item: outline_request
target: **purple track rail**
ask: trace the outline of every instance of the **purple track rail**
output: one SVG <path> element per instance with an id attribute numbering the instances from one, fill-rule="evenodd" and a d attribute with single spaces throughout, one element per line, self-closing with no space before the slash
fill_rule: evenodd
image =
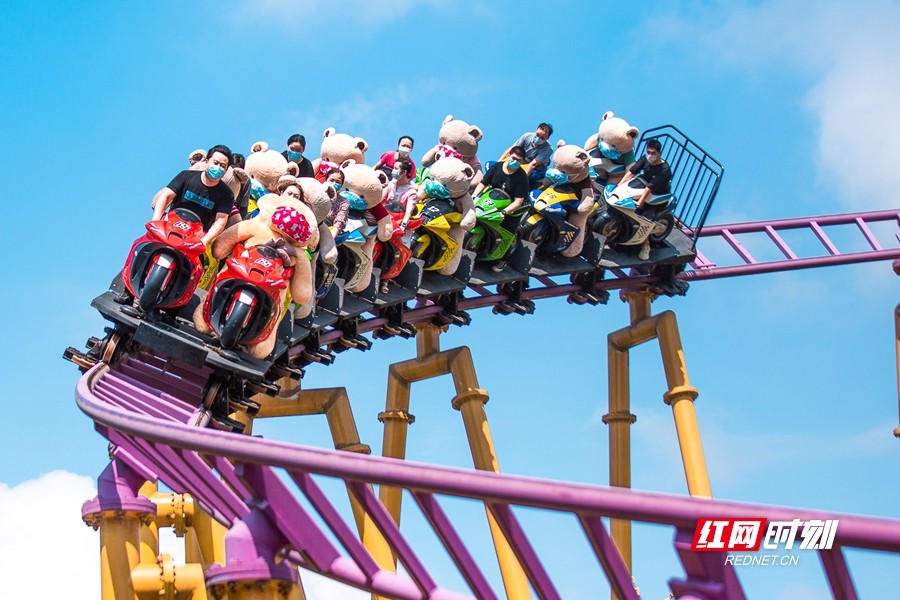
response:
<path id="1" fill-rule="evenodd" d="M 723 240 L 720 246 L 729 251 L 721 256 L 709 257 L 698 251 L 697 258 L 675 277 L 686 282 L 832 266 L 900 259 L 900 211 L 891 210 L 827 216 L 798 218 L 704 227 L 697 242 L 701 246 L 704 240 Z M 660 278 L 638 270 L 613 268 L 606 271 L 605 278 L 597 283 L 595 289 L 608 291 L 660 284 Z M 532 300 L 566 296 L 581 289 L 578 284 L 558 283 L 549 277 L 532 277 L 521 297 Z M 480 286 L 469 286 L 468 293 L 459 302 L 459 309 L 466 310 L 496 306 L 508 297 Z M 819 244 L 812 256 L 800 256 L 801 252 L 792 248 L 781 234 L 790 230 L 808 231 Z M 856 234 L 868 248 L 860 251 L 842 253 L 826 232 L 826 228 L 844 228 L 843 234 Z M 756 243 L 768 243 L 785 257 L 777 260 L 757 260 L 740 241 L 745 237 L 752 237 Z M 442 307 L 427 303 L 404 313 L 404 319 L 412 324 L 428 321 L 442 311 Z M 361 317 L 357 328 L 360 333 L 371 332 L 385 325 L 388 319 L 377 316 Z M 898 229 L 893 231 L 891 240 L 880 240 L 871 227 L 877 223 L 893 223 Z M 321 333 L 321 344 L 333 342 L 344 334 L 337 329 Z M 291 357 L 301 353 L 305 347 L 301 342 L 289 350 Z M 804 249 L 808 255 L 811 250 L 805 245 Z"/>
<path id="2" fill-rule="evenodd" d="M 675 549 L 685 573 L 668 581 L 677 597 L 712 600 L 745 598 L 732 566 L 724 564 L 723 553 L 689 551 L 698 518 L 840 519 L 833 549 L 819 552 L 826 579 L 836 599 L 857 598 L 842 548 L 859 548 L 900 554 L 900 521 L 667 495 L 465 470 L 307 447 L 194 427 L 199 403 L 199 385 L 205 375 L 148 353 L 125 357 L 114 370 L 102 364 L 87 372 L 77 385 L 76 402 L 115 448 L 113 463 L 136 475 L 134 490 L 142 478 L 159 479 L 174 490 L 189 493 L 216 519 L 227 526 L 257 527 L 256 533 L 296 565 L 364 590 L 394 598 L 498 598 L 501 594 L 493 589 L 440 502 L 442 498 L 466 498 L 483 502 L 497 519 L 539 598 L 560 598 L 560 583 L 552 578 L 515 513 L 523 507 L 572 515 L 583 530 L 603 574 L 621 598 L 638 599 L 629 574 L 601 518 L 615 517 L 673 527 Z M 468 589 L 457 591 L 443 588 L 371 490 L 374 483 L 407 489 L 459 571 Z M 362 504 L 406 569 L 400 575 L 380 568 L 313 476 L 340 478 Z M 254 560 L 235 545 L 228 555 L 228 564 L 252 565 Z M 99 498 L 85 507 L 105 502 L 126 503 L 130 498 Z M 211 567 L 213 579 L 226 568 Z M 312 506 L 322 526 L 304 506 Z M 271 572 L 261 568 L 260 577 Z"/>

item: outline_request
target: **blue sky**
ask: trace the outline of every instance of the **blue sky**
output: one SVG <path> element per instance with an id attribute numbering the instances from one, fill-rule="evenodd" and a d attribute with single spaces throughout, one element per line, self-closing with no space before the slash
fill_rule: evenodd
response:
<path id="1" fill-rule="evenodd" d="M 0 21 L 0 134 L 6 154 L 5 205 L 31 208 L 39 227 L 11 228 L 0 299 L 7 342 L 0 362 L 11 423 L 0 444 L 7 459 L 0 468 L 0 518 L 13 533 L 0 536 L 0 560 L 28 574 L 45 542 L 24 520 L 41 517 L 72 561 L 60 566 L 58 581 L 78 581 L 88 599 L 96 597 L 96 536 L 80 524 L 80 506 L 106 462 L 106 445 L 72 401 L 78 371 L 59 357 L 65 347 L 102 333 L 103 321 L 88 304 L 107 286 L 148 216 L 150 197 L 183 167 L 189 150 L 222 142 L 245 154 L 256 139 L 280 148 L 290 133 L 303 132 L 312 158 L 327 126 L 368 140 L 371 162 L 403 133 L 416 137 L 416 160 L 435 142 L 441 121 L 448 113 L 482 127 L 481 159 L 491 159 L 541 120 L 554 123 L 556 139 L 582 144 L 608 109 L 642 129 L 674 123 L 725 165 L 726 175 L 709 224 L 897 207 L 892 190 L 900 126 L 894 108 L 900 100 L 900 78 L 895 64 L 900 8 L 896 2 L 819 2 L 814 9 L 785 0 L 758 2 L 506 2 L 226 0 L 194 3 L 14 2 L 4 4 Z M 890 434 L 898 419 L 892 312 L 898 299 L 896 278 L 886 263 L 695 283 L 684 298 L 657 300 L 653 312 L 672 309 L 678 316 L 691 381 L 701 392 L 696 406 L 716 497 L 899 518 L 897 442 Z M 607 482 L 606 377 L 605 334 L 627 323 L 627 307 L 614 296 L 607 307 L 590 308 L 543 300 L 534 316 L 501 318 L 477 311 L 471 326 L 445 334 L 442 347 L 471 346 L 482 387 L 493 396 L 487 407 L 501 466 L 507 472 L 596 483 Z M 658 351 L 648 345 L 632 354 L 635 488 L 685 493 Z M 381 435 L 375 415 L 383 408 L 387 365 L 414 356 L 413 342 L 378 342 L 368 354 L 346 352 L 332 368 L 309 368 L 306 387 L 347 386 L 363 440 L 379 452 Z M 451 381 L 415 385 L 409 458 L 443 464 L 470 465 L 460 418 L 450 407 Z M 739 570 L 750 597 L 819 598 L 826 589 L 815 556 L 805 556 L 799 569 Z M 644 527 L 636 533 L 636 575 L 646 598 L 665 597 L 665 578 L 679 573 L 668 532 Z M 899 559 L 851 553 L 850 560 L 862 597 L 883 597 L 898 584 Z M 320 446 L 329 442 L 323 418 L 260 424 L 265 435 Z M 572 588 L 565 597 L 590 597 L 590 590 Z M 317 597 L 333 597 L 326 586 Z"/>

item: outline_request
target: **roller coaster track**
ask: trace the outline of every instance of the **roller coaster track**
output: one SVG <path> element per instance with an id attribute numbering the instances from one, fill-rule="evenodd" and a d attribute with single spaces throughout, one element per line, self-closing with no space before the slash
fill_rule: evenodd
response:
<path id="1" fill-rule="evenodd" d="M 251 543 L 232 542 L 227 565 L 210 567 L 206 579 L 211 585 L 237 568 L 263 579 L 274 576 L 296 577 L 289 568 L 277 575 L 260 554 L 269 549 L 291 563 L 373 593 L 396 598 L 497 598 L 496 592 L 439 500 L 456 497 L 482 502 L 502 529 L 538 597 L 560 598 L 560 588 L 544 564 L 514 511 L 525 507 L 574 516 L 606 578 L 620 598 L 638 598 L 629 573 L 601 518 L 610 517 L 661 524 L 675 529 L 674 549 L 683 564 L 685 576 L 668 581 L 675 596 L 709 599 L 745 597 L 731 565 L 725 564 L 722 553 L 689 551 L 697 521 L 700 517 L 840 520 L 832 550 L 818 550 L 827 581 L 835 598 L 857 598 L 843 549 L 852 547 L 900 554 L 900 521 L 667 495 L 471 471 L 295 445 L 198 427 L 208 367 L 190 367 L 146 348 L 125 356 L 113 366 L 100 362 L 79 380 L 76 401 L 111 445 L 113 461 L 100 480 L 98 497 L 85 505 L 85 514 L 110 509 L 121 511 L 140 504 L 136 491 L 142 481 L 159 479 L 174 490 L 191 494 L 214 519 L 229 527 L 240 521 L 252 531 Z M 702 253 L 674 279 L 687 282 L 725 277 L 900 258 L 900 245 L 881 243 L 872 228 L 889 227 L 896 239 L 900 211 L 878 212 L 705 227 L 698 237 L 718 240 L 734 252 L 715 261 Z M 456 566 L 468 589 L 457 593 L 440 584 L 371 490 L 374 484 L 407 489 Z M 340 478 L 371 519 L 405 569 L 399 573 L 381 568 L 315 479 Z M 612 269 L 596 284 L 598 290 L 656 286 L 661 277 L 640 271 Z M 533 300 L 567 295 L 579 286 L 540 276 L 522 295 Z M 842 254 L 825 230 L 843 226 L 861 235 L 868 249 Z M 808 231 L 819 241 L 821 251 L 802 258 L 781 236 L 786 230 Z M 478 286 L 469 286 L 474 295 L 464 296 L 458 307 L 465 310 L 496 305 L 507 297 Z M 782 257 L 758 261 L 741 240 L 747 235 L 768 240 Z M 443 309 L 422 301 L 405 315 L 409 323 L 425 322 Z M 360 321 L 360 332 L 376 330 L 385 320 L 375 317 Z M 324 343 L 337 332 L 328 332 L 320 339 Z"/>

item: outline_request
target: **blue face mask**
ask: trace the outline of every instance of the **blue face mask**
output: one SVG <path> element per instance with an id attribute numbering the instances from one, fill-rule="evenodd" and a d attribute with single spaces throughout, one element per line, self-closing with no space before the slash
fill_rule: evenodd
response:
<path id="1" fill-rule="evenodd" d="M 559 185 L 563 184 L 568 183 L 569 177 L 567 173 L 562 172 L 555 168 L 551 168 L 546 171 L 546 177 L 555 185 Z"/>
<path id="2" fill-rule="evenodd" d="M 392 179 L 398 179 L 401 173 L 402 172 L 398 169 L 396 169 L 391 171 L 391 175 Z"/>
<path id="3" fill-rule="evenodd" d="M 617 159 L 621 157 L 621 153 L 617 150 L 605 142 L 601 141 L 599 145 L 600 152 L 607 158 L 612 159 Z"/>
<path id="4" fill-rule="evenodd" d="M 349 204 L 351 209 L 358 210 L 366 210 L 368 207 L 365 201 L 359 196 L 353 192 L 348 190 L 345 190 L 339 194 L 347 200 Z"/>
<path id="5" fill-rule="evenodd" d="M 652 163 L 660 159 L 660 155 L 655 155 L 645 154 L 647 161 Z"/>
<path id="6" fill-rule="evenodd" d="M 509 159 L 507 162 L 507 167 L 512 171 L 518 170 L 521 165 L 521 164 L 518 160 L 514 159 Z"/>
<path id="7" fill-rule="evenodd" d="M 533 140 L 534 145 L 542 145 L 547 142 L 535 134 Z"/>
<path id="8" fill-rule="evenodd" d="M 225 172 L 225 169 L 217 165 L 209 165 L 206 171 L 208 177 L 213 180 L 218 180 L 222 178 Z"/>
<path id="9" fill-rule="evenodd" d="M 446 200 L 450 199 L 450 193 L 447 187 L 433 180 L 428 180 L 425 184 L 425 189 L 426 193 L 429 197 Z"/>
<path id="10" fill-rule="evenodd" d="M 337 192 L 339 192 L 341 187 L 341 185 L 339 182 L 333 181 L 334 182 L 330 182 L 330 184 L 334 189 Z"/>
<path id="11" fill-rule="evenodd" d="M 303 158 L 301 157 L 303 156 L 302 152 L 297 152 L 289 150 L 287 150 L 287 156 L 289 160 L 294 161 L 298 161 Z"/>

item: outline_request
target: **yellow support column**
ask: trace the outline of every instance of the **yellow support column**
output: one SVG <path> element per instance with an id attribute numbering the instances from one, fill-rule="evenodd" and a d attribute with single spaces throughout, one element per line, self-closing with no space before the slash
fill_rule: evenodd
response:
<path id="1" fill-rule="evenodd" d="M 456 393 L 451 405 L 461 413 L 476 470 L 500 471 L 484 407 L 488 399 L 488 393 L 479 388 L 471 354 L 467 346 L 440 352 L 439 340 L 440 328 L 430 324 L 417 326 L 417 359 L 393 364 L 389 369 L 386 408 L 378 417 L 384 424 L 383 455 L 401 459 L 405 458 L 408 426 L 415 421 L 409 412 L 410 390 L 413 382 L 449 374 L 453 377 Z M 486 510 L 490 529 L 508 598 L 531 598 L 528 580 L 505 536 L 490 512 Z M 379 491 L 380 499 L 399 526 L 403 490 L 383 485 Z M 389 564 L 378 561 L 383 568 L 396 569 L 396 556 Z"/>
<path id="2" fill-rule="evenodd" d="M 711 489 L 693 402 L 698 391 L 690 385 L 675 314 L 669 311 L 651 317 L 650 305 L 654 295 L 645 289 L 622 293 L 622 297 L 629 305 L 631 325 L 608 335 L 609 412 L 602 419 L 610 428 L 609 446 L 610 486 L 631 488 L 630 428 L 637 418 L 630 411 L 629 366 L 629 349 L 648 341 L 658 338 L 668 388 L 663 398 L 672 408 L 689 494 L 699 497 L 711 497 Z M 632 568 L 631 524 L 628 520 L 611 519 L 611 535 L 628 569 Z"/>

